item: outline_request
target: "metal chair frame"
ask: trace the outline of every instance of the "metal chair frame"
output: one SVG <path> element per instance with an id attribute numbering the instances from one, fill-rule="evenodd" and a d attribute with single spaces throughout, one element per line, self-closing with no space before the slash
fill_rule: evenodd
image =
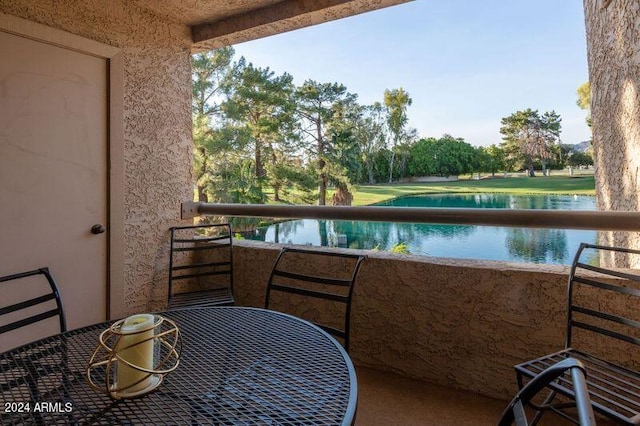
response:
<path id="1" fill-rule="evenodd" d="M 270 305 L 271 293 L 275 291 L 290 293 L 313 298 L 339 302 L 345 304 L 344 328 L 340 329 L 316 322 L 314 324 L 334 336 L 344 339 L 344 348 L 348 353 L 349 343 L 351 307 L 353 296 L 353 287 L 362 263 L 366 257 L 365 255 L 352 254 L 336 252 L 330 252 L 283 247 L 275 262 L 269 278 L 265 299 L 265 308 L 269 309 Z M 288 270 L 279 269 L 282 261 L 288 254 L 295 254 L 331 258 L 353 259 L 354 263 L 351 271 L 351 275 L 348 279 L 314 276 Z M 329 291 L 315 290 L 303 287 L 306 285 L 328 285 L 335 289 L 340 288 L 347 288 L 346 294 L 339 294 Z M 283 278 L 295 281 L 296 285 L 285 284 L 278 279 Z"/>
<path id="2" fill-rule="evenodd" d="M 640 318 L 627 318 L 600 308 L 587 307 L 575 302 L 577 289 L 584 287 L 604 292 L 610 295 L 617 294 L 640 300 L 640 275 L 605 268 L 584 263 L 581 258 L 585 249 L 591 249 L 632 254 L 640 254 L 640 250 L 613 247 L 582 243 L 579 248 L 572 264 L 568 285 L 566 334 L 565 349 L 515 366 L 519 389 L 525 388 L 525 379 L 533 379 L 545 368 L 567 358 L 576 358 L 583 363 L 587 373 L 587 384 L 594 411 L 612 419 L 621 424 L 632 425 L 640 425 L 640 372 L 619 365 L 615 363 L 595 356 L 573 346 L 572 337 L 576 329 L 582 329 L 611 340 L 612 344 L 621 341 L 640 347 L 640 339 L 636 337 L 640 332 Z M 540 405 L 529 404 L 537 411 L 532 424 L 536 424 L 544 412 L 552 411 L 574 422 L 574 417 L 566 413 L 565 409 L 575 405 L 571 403 L 552 403 L 558 394 L 575 401 L 576 392 L 569 380 L 563 377 L 548 385 L 549 393 L 545 401 Z M 610 281 L 623 278 L 629 285 L 618 285 Z M 594 276 L 582 276 L 581 271 L 595 272 Z M 624 335 L 623 328 L 629 333 Z"/>
<path id="3" fill-rule="evenodd" d="M 0 283 L 21 279 L 37 275 L 44 275 L 52 292 L 1 308 L 0 309 L 0 317 L 41 304 L 43 304 L 51 300 L 55 300 L 56 308 L 9 323 L 0 327 L 0 335 L 8 332 L 58 315 L 59 321 L 60 332 L 66 331 L 66 322 L 59 291 L 56 283 L 48 268 L 44 267 L 38 269 L 6 276 L 0 278 Z"/>
<path id="4" fill-rule="evenodd" d="M 26 386 L 29 391 L 31 401 L 36 402 L 46 400 L 59 395 L 59 389 L 40 389 L 38 384 L 39 378 L 46 376 L 57 369 L 54 365 L 60 364 L 66 372 L 66 343 L 65 340 L 37 351 L 27 353 L 22 359 L 11 362 L 0 362 L 0 371 L 15 371 L 12 380 L 5 383 L 0 383 L 0 393 L 9 392 L 14 389 Z M 43 295 L 35 297 L 10 305 L 0 308 L 0 317 L 37 306 L 54 300 L 56 307 L 52 309 L 11 322 L 0 327 L 0 335 L 57 316 L 59 320 L 59 328 L 61 333 L 66 331 L 66 321 L 59 291 L 55 281 L 47 267 L 0 277 L 0 284 L 39 275 L 44 275 L 51 291 Z M 65 374 L 63 380 L 68 383 L 75 378 Z"/>
<path id="5" fill-rule="evenodd" d="M 578 412 L 579 426 L 595 426 L 596 424 L 586 383 L 586 373 L 585 368 L 582 362 L 573 358 L 567 358 L 549 367 L 536 376 L 521 389 L 507 407 L 498 423 L 498 426 L 511 426 L 514 422 L 518 426 L 529 426 L 524 407 L 541 391 L 550 384 L 568 371 L 570 372 L 571 380 L 575 393 L 576 405 Z"/>
<path id="6" fill-rule="evenodd" d="M 171 235 L 168 292 L 168 298 L 167 302 L 169 308 L 177 308 L 199 306 L 227 306 L 235 304 L 233 285 L 233 236 L 231 226 L 225 222 L 224 224 L 181 226 L 170 228 Z M 174 293 L 174 281 L 211 276 L 227 275 L 229 280 L 224 287 L 179 293 Z M 176 255 L 185 252 L 210 252 L 228 249 L 228 259 L 221 262 L 192 263 L 184 263 L 176 264 Z M 223 229 L 219 236 L 203 237 L 194 236 L 190 238 L 183 238 L 179 236 L 180 231 L 189 230 L 206 230 L 209 229 Z M 223 240 L 228 240 L 227 244 Z"/>

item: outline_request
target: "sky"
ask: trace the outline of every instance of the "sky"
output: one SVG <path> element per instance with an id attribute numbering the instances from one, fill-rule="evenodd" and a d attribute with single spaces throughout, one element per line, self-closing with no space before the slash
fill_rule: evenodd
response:
<path id="1" fill-rule="evenodd" d="M 319 82 L 337 82 L 346 86 L 348 91 L 358 95 L 358 102 L 364 105 L 383 100 L 384 90 L 403 87 L 414 101 L 408 108 L 409 126 L 417 129 L 419 137 L 439 137 L 446 133 L 459 137 L 475 146 L 497 144 L 503 141 L 499 132 L 501 119 L 519 110 L 531 108 L 540 112 L 555 110 L 562 118 L 562 143 L 573 144 L 590 139 L 590 132 L 585 120 L 587 113 L 576 105 L 578 87 L 588 80 L 586 41 L 582 0 L 417 0 L 408 3 L 236 45 L 236 58 L 243 56 L 257 67 L 269 68 L 279 74 L 289 72 L 298 86 L 309 78 Z"/>

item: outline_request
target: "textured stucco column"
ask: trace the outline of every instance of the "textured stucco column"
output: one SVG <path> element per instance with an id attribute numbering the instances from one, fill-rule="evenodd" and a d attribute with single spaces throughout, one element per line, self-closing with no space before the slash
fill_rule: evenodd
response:
<path id="1" fill-rule="evenodd" d="M 640 3 L 635 0 L 584 0 L 587 37 L 589 76 L 592 92 L 591 105 L 594 154 L 596 158 L 596 181 L 597 205 L 600 210 L 615 210 L 638 211 L 640 206 Z M 599 242 L 640 248 L 640 233 L 602 232 Z M 626 266 L 619 262 L 618 266 Z"/>
<path id="2" fill-rule="evenodd" d="M 168 228 L 180 222 L 180 202 L 192 198 L 191 81 L 189 63 L 191 42 L 189 27 L 166 20 L 125 0 L 58 0 L 54 1 L 24 0 L 0 0 L 0 11 L 122 49 L 123 77 L 123 98 L 110 101 L 122 103 L 123 121 L 124 158 L 118 160 L 123 164 L 124 193 L 112 194 L 123 207 L 123 235 L 117 236 L 124 241 L 117 254 L 124 259 L 124 273 L 119 277 L 111 277 L 112 285 L 122 290 L 125 305 L 111 308 L 118 315 L 164 307 L 167 288 L 168 246 Z"/>

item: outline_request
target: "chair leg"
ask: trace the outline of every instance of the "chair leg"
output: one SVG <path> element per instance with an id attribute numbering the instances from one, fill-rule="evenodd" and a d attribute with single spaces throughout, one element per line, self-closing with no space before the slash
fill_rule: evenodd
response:
<path id="1" fill-rule="evenodd" d="M 533 420 L 532 418 L 531 426 L 535 426 L 540 420 L 545 411 L 545 407 L 547 407 L 554 400 L 556 395 L 556 391 L 551 390 L 548 395 L 542 404 L 538 406 L 534 404 L 530 404 L 536 411 Z"/>
<path id="2" fill-rule="evenodd" d="M 551 390 L 547 396 L 542 404 L 538 405 L 531 402 L 527 404 L 535 410 L 535 414 L 533 420 L 532 418 L 531 426 L 535 425 L 539 422 L 543 415 L 546 410 L 545 406 L 546 407 L 555 399 L 556 393 L 555 391 Z M 516 374 L 517 378 L 518 388 L 521 389 L 525 386 L 523 379 L 523 375 L 519 374 Z"/>

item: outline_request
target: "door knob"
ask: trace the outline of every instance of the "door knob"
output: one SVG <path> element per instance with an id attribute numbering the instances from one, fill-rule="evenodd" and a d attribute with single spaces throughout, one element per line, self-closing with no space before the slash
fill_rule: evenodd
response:
<path id="1" fill-rule="evenodd" d="M 106 230 L 106 229 L 103 225 L 99 224 L 96 224 L 91 227 L 91 233 L 94 234 L 100 234 L 105 232 Z"/>

